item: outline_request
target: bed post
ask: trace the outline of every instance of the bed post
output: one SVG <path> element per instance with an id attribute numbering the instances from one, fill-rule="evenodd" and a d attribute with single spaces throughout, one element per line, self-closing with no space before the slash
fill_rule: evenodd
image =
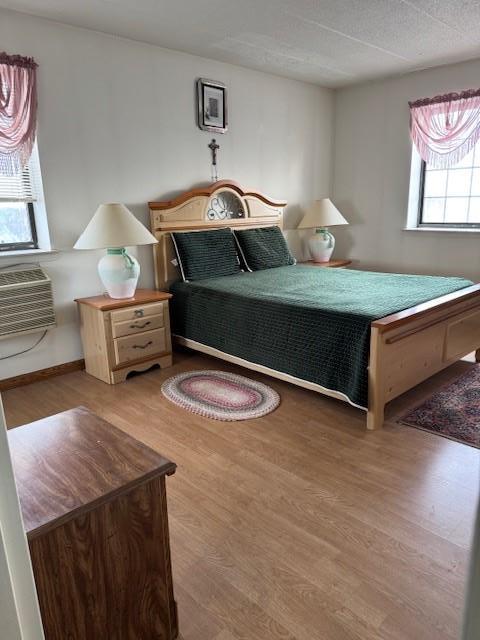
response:
<path id="1" fill-rule="evenodd" d="M 383 391 L 383 384 L 381 366 L 381 356 L 382 336 L 378 329 L 373 326 L 371 330 L 370 347 L 370 356 L 368 372 L 368 401 L 367 424 L 367 430 L 374 430 L 383 427 L 384 417 L 384 409 L 385 405 Z"/>
<path id="2" fill-rule="evenodd" d="M 478 363 L 480 363 L 480 348 L 478 348 L 475 352 L 475 361 Z"/>

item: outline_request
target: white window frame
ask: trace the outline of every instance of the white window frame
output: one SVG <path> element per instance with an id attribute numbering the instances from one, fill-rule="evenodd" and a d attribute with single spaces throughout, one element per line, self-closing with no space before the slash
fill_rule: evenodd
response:
<path id="1" fill-rule="evenodd" d="M 421 212 L 423 204 L 425 164 L 418 153 L 415 146 L 412 144 L 408 205 L 406 231 L 439 232 L 470 233 L 480 233 L 480 224 L 456 223 L 421 223 Z"/>
<path id="2" fill-rule="evenodd" d="M 36 248 L 14 248 L 10 250 L 0 250 L 0 259 L 4 257 L 12 257 L 26 255 L 34 255 L 53 252 L 48 225 L 40 163 L 37 141 L 35 142 L 29 162 L 31 183 L 35 194 L 35 201 L 33 205 L 33 213 L 36 235 Z"/>

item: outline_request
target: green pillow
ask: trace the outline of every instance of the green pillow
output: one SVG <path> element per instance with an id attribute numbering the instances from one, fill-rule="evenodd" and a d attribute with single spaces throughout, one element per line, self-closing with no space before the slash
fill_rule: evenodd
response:
<path id="1" fill-rule="evenodd" d="M 246 267 L 249 271 L 253 271 L 295 264 L 296 262 L 290 252 L 284 236 L 281 230 L 278 226 L 266 227 L 235 231 L 234 233 L 240 253 Z"/>
<path id="2" fill-rule="evenodd" d="M 172 232 L 171 235 L 183 280 L 187 281 L 211 278 L 236 274 L 241 271 L 234 237 L 230 228 L 207 231 L 189 232 Z"/>

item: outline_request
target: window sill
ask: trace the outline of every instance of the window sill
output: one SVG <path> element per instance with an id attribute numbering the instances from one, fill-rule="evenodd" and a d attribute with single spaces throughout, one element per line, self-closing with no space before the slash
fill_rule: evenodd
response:
<path id="1" fill-rule="evenodd" d="M 27 261 L 34 261 L 38 258 L 43 258 L 49 256 L 53 257 L 59 253 L 59 250 L 47 249 L 24 249 L 22 250 L 0 251 L 0 260 L 2 259 L 22 258 L 26 259 L 31 258 Z"/>
<path id="2" fill-rule="evenodd" d="M 427 233 L 425 232 L 444 233 L 464 233 L 471 234 L 480 233 L 480 228 L 469 229 L 467 228 L 449 228 L 419 227 L 408 227 L 403 229 L 403 231 L 409 231 Z"/>

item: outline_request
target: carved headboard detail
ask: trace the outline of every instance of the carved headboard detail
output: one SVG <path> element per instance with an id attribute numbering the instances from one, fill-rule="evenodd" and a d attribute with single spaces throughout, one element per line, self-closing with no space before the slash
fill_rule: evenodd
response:
<path id="1" fill-rule="evenodd" d="M 276 225 L 283 228 L 283 212 L 286 202 L 276 201 L 257 191 L 243 189 L 238 183 L 228 180 L 222 180 L 205 187 L 197 188 L 183 193 L 171 201 L 149 202 L 151 227 L 152 234 L 160 241 L 154 246 L 155 280 L 157 289 L 165 289 L 180 278 L 179 270 L 173 263 L 175 255 L 170 235 L 171 231 L 195 231 L 213 229 L 222 227 L 241 228 L 250 228 Z"/>

